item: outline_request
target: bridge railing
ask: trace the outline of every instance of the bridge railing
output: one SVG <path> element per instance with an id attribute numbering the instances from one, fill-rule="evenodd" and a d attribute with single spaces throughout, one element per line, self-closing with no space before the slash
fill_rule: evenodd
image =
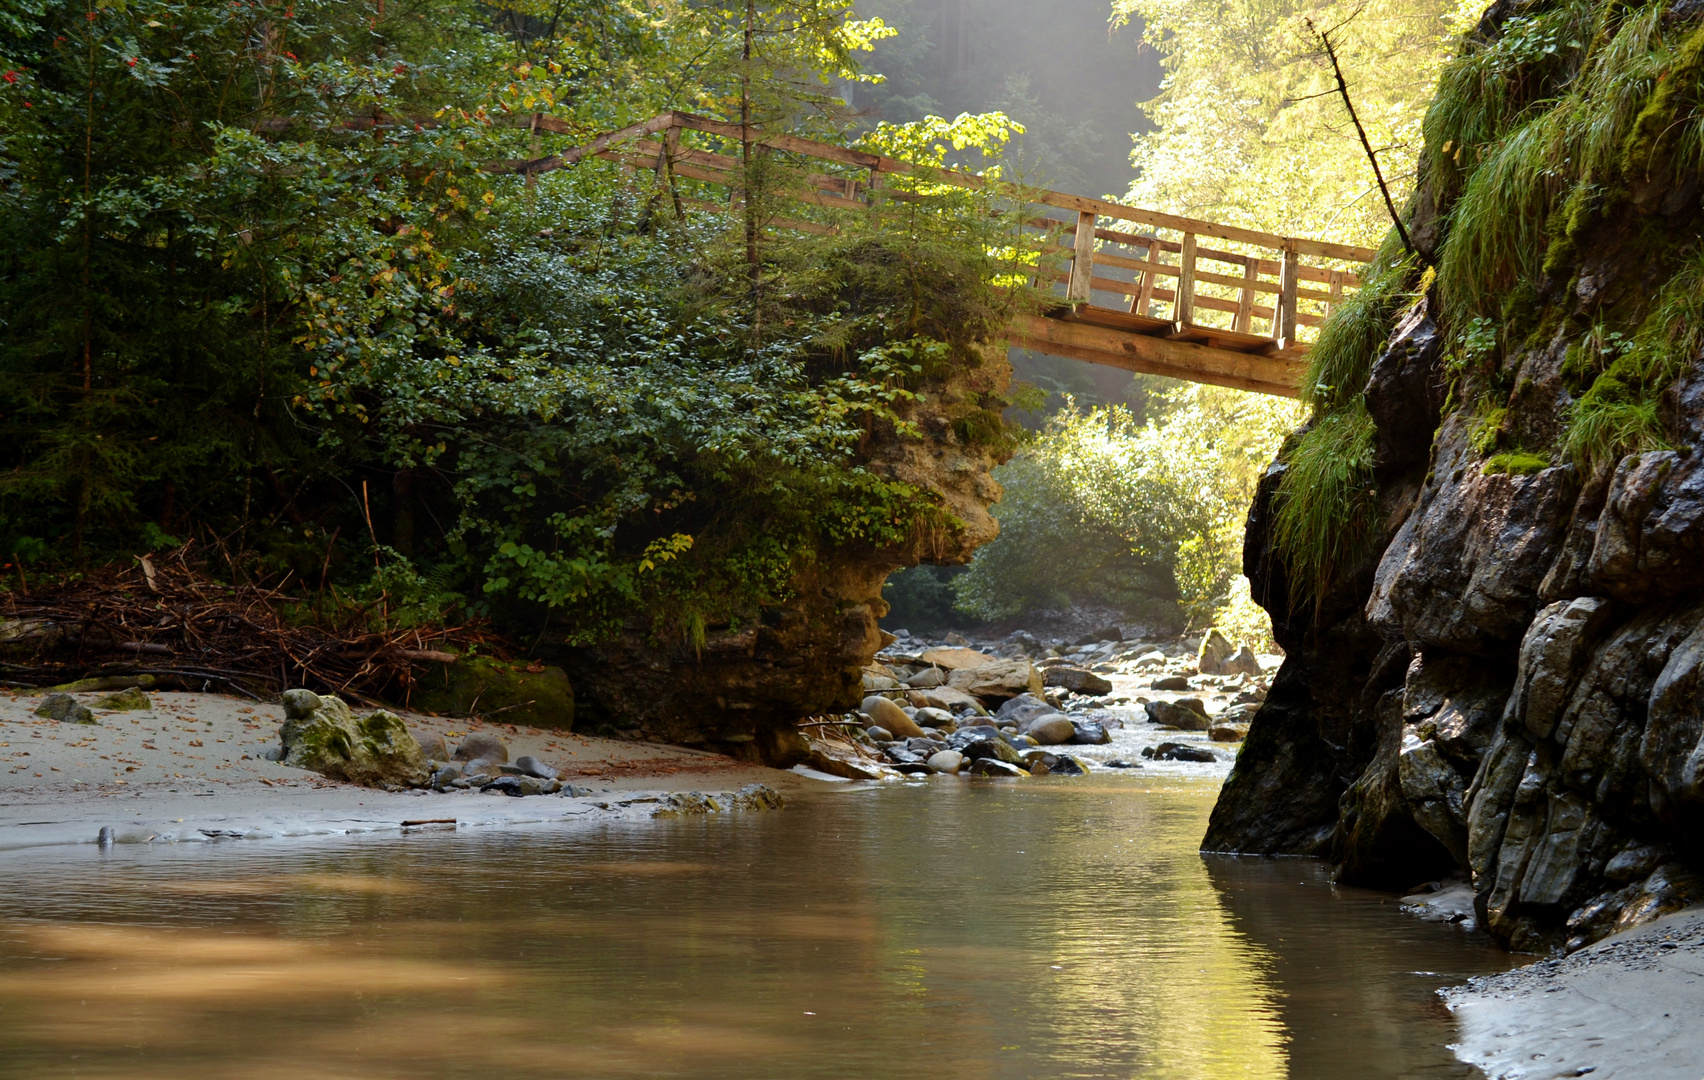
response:
<path id="1" fill-rule="evenodd" d="M 921 167 L 887 156 L 785 134 L 775 134 L 677 111 L 663 114 L 546 157 L 493 163 L 491 169 L 535 175 L 595 156 L 656 173 L 674 187 L 677 178 L 726 186 L 734 202 L 740 185 L 740 158 L 681 143 L 683 132 L 694 131 L 729 142 L 747 140 L 764 149 L 827 163 L 823 172 L 805 172 L 805 187 L 786 193 L 797 201 L 829 209 L 865 210 L 893 175 L 910 174 L 976 191 L 997 183 L 1016 199 L 1041 211 L 1026 224 L 1044 234 L 1032 283 L 1059 296 L 1058 314 L 1141 335 L 1161 336 L 1238 352 L 1298 357 L 1331 308 L 1362 283 L 1354 268 L 1373 259 L 1372 249 L 1330 241 L 1286 236 L 984 178 L 956 170 Z M 537 132 L 575 134 L 577 129 L 542 113 L 507 120 Z M 833 224 L 804 218 L 775 224 L 812 231 L 830 230 Z"/>

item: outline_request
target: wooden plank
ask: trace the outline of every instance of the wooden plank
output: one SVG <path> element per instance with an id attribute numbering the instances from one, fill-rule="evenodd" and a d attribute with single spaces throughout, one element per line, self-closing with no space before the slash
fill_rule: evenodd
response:
<path id="1" fill-rule="evenodd" d="M 1252 260 L 1246 264 L 1244 280 L 1236 310 L 1233 327 L 1238 333 L 1251 333 L 1255 293 L 1258 283 L 1259 263 Z"/>
<path id="2" fill-rule="evenodd" d="M 1181 253 L 1181 244 L 1141 234 L 1126 233 L 1108 229 L 1096 228 L 1096 238 L 1130 246 L 1144 247 L 1150 242 L 1157 242 L 1165 252 Z M 1348 287 L 1360 287 L 1359 276 L 1351 272 L 1310 266 L 1303 264 L 1297 269 L 1301 280 L 1329 283 L 1334 274 L 1341 276 L 1343 284 Z M 1245 266 L 1253 256 L 1198 247 L 1197 259 Z M 1259 259 L 1259 273 L 1277 276 L 1280 271 L 1280 261 Z M 1039 221 L 1058 225 L 1057 219 L 1035 219 L 1027 223 L 1034 227 L 1041 227 Z M 1111 257 L 1102 252 L 1097 254 L 1097 262 L 1106 261 Z M 1065 222 L 1063 232 L 1074 232 L 1075 226 Z"/>
<path id="3" fill-rule="evenodd" d="M 1041 352 L 1136 371 L 1290 397 L 1296 396 L 1306 363 L 1291 358 L 1248 355 L 1160 337 L 1137 335 L 1077 322 L 1025 315 L 1014 322 L 1009 333 L 1009 344 Z"/>
<path id="4" fill-rule="evenodd" d="M 1196 280 L 1196 263 L 1197 249 L 1196 236 L 1193 232 L 1183 236 L 1180 271 L 1177 284 L 1173 313 L 1175 321 L 1186 324 L 1193 321 Z"/>
<path id="5" fill-rule="evenodd" d="M 1131 311 L 1146 316 L 1150 314 L 1149 306 L 1154 295 L 1159 271 L 1155 268 L 1163 264 L 1161 260 L 1162 252 L 1158 244 L 1149 245 L 1146 255 L 1148 267 L 1140 277 L 1140 287 L 1132 302 Z"/>
<path id="6" fill-rule="evenodd" d="M 1280 277 L 1280 290 L 1277 304 L 1278 310 L 1273 322 L 1273 337 L 1280 348 L 1289 348 L 1296 340 L 1297 294 L 1298 283 L 1297 268 L 1298 253 L 1292 248 L 1286 248 L 1283 253 Z"/>
<path id="7" fill-rule="evenodd" d="M 1370 261 L 1376 253 L 1372 249 L 1326 241 L 1282 237 L 1274 234 L 1132 207 L 1101 200 L 1055 192 L 1044 191 L 1031 194 L 1030 201 L 1069 210 L 1094 212 L 1098 215 L 1181 232 L 1195 232 L 1212 237 L 1277 249 L 1293 246 L 1298 254 L 1365 263 Z"/>
<path id="8" fill-rule="evenodd" d="M 1071 308 L 1062 308 L 1049 313 L 1050 317 L 1070 319 L 1138 334 L 1169 334 L 1175 325 L 1169 320 L 1139 315 L 1130 312 L 1084 304 Z"/>
<path id="9" fill-rule="evenodd" d="M 1094 215 L 1083 212 L 1079 217 L 1066 296 L 1067 304 L 1087 303 L 1090 298 L 1094 259 Z"/>

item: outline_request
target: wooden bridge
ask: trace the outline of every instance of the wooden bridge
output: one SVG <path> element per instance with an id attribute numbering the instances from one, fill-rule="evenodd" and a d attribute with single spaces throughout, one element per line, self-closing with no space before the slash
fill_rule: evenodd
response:
<path id="1" fill-rule="evenodd" d="M 1333 305 L 1362 283 L 1354 268 L 1371 261 L 1373 250 L 1336 242 L 1289 237 L 1126 206 L 1115 202 L 1005 184 L 1014 199 L 1041 209 L 1027 224 L 1042 234 L 1041 251 L 1062 256 L 1057 263 L 1044 259 L 1033 272 L 1032 284 L 1058 298 L 1042 315 L 1022 315 L 1008 331 L 1011 346 L 1101 365 L 1278 395 L 1297 396 L 1310 339 Z M 966 172 L 915 166 L 891 157 L 671 111 L 551 156 L 496 163 L 491 168 L 534 176 L 595 155 L 665 177 L 673 190 L 676 177 L 739 189 L 741 159 L 682 144 L 682 133 L 692 131 L 824 164 L 822 172 L 806 172 L 806 189 L 788 196 L 821 207 L 865 211 L 888 176 L 911 174 L 977 191 L 991 182 Z M 517 118 L 533 132 L 574 133 L 568 125 L 546 115 Z M 800 219 L 777 223 L 814 232 L 832 226 Z M 727 205 L 683 200 L 707 209 L 726 210 Z"/>

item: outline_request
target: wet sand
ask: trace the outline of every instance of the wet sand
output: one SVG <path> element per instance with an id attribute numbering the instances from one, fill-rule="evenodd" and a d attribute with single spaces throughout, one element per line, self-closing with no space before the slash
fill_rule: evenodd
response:
<path id="1" fill-rule="evenodd" d="M 1460 1024 L 1461 1039 L 1454 1047 L 1459 1058 L 1483 1070 L 1491 1080 L 1545 1080 L 1586 1075 L 1599 1080 L 1700 1080 L 1704 1069 L 1704 908 L 1692 908 L 1607 939 L 1560 960 L 1543 961 L 1503 974 L 1474 979 L 1442 994 Z"/>
<path id="2" fill-rule="evenodd" d="M 494 733 L 508 744 L 511 761 L 526 753 L 561 770 L 563 779 L 592 795 L 513 797 L 475 792 L 387 792 L 350 785 L 274 762 L 263 755 L 277 747 L 283 707 L 214 694 L 151 692 L 151 709 L 127 711 L 97 709 L 102 692 L 74 696 L 95 712 L 97 725 L 65 723 L 34 715 L 41 693 L 0 691 L 0 849 L 67 843 L 95 843 L 102 827 L 113 827 L 115 843 L 208 841 L 399 830 L 405 821 L 452 818 L 457 829 L 649 816 L 657 807 L 649 800 L 667 792 L 722 792 L 761 782 L 786 795 L 832 783 L 684 748 L 590 737 L 514 725 L 401 713 L 416 738 L 456 738 L 475 731 Z"/>

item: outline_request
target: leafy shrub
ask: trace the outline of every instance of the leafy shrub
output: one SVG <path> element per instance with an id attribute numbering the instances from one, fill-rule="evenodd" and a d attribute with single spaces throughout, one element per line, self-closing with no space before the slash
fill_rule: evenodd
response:
<path id="1" fill-rule="evenodd" d="M 1202 386 L 1173 390 L 1163 415 L 1140 426 L 1122 406 L 1080 411 L 1074 404 L 1055 416 L 1037 437 L 996 473 L 1006 492 L 998 508 L 1001 536 L 978 552 L 969 569 L 951 583 L 961 609 L 988 620 L 1083 602 L 1163 615 L 1178 610 L 1200 625 L 1226 600 L 1239 556 L 1243 517 L 1259 473 L 1297 417 L 1295 405 L 1281 399 Z"/>

